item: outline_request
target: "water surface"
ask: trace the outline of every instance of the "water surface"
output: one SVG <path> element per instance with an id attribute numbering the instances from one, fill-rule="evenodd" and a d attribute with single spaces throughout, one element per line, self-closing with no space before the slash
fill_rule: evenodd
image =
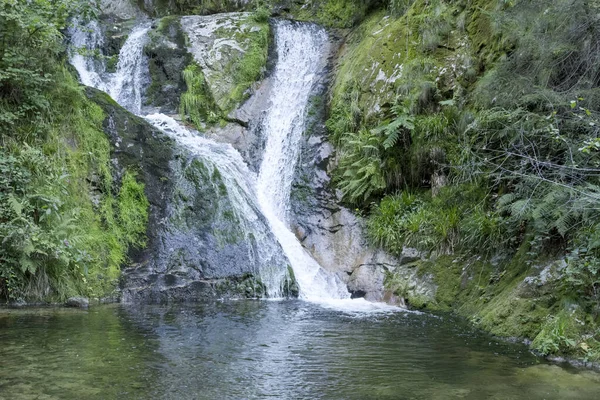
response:
<path id="1" fill-rule="evenodd" d="M 0 399 L 7 399 L 335 399 L 597 399 L 600 395 L 600 375 L 591 371 L 579 371 L 548 364 L 530 354 L 524 346 L 499 341 L 477 331 L 454 317 L 402 312 L 352 313 L 323 307 L 300 301 L 239 301 L 188 305 L 152 306 L 129 306 L 119 305 L 95 307 L 88 311 L 55 309 L 0 310 Z"/>

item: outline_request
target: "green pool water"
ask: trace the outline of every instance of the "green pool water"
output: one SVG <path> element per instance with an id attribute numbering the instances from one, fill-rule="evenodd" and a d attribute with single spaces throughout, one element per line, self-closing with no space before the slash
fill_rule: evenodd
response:
<path id="1" fill-rule="evenodd" d="M 600 399 L 600 374 L 552 365 L 530 354 L 525 346 L 500 341 L 475 330 L 453 316 L 400 312 L 356 313 L 325 308 L 300 301 L 237 301 L 189 305 L 145 306 L 114 305 L 94 307 L 87 311 L 54 308 L 38 309 L 0 309 L 0 399 Z"/>

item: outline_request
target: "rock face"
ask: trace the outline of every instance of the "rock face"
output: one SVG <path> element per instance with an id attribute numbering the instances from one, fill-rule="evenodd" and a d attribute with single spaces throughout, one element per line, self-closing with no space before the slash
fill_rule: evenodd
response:
<path id="1" fill-rule="evenodd" d="M 201 68 L 207 85 L 217 106 L 224 112 L 236 105 L 232 100 L 232 94 L 236 89 L 235 77 L 239 63 L 246 53 L 250 51 L 252 43 L 251 34 L 260 32 L 263 28 L 263 24 L 258 23 L 252 19 L 249 13 L 229 13 L 220 15 L 202 16 L 186 16 L 181 18 L 181 25 L 188 39 L 188 50 L 193 56 L 194 60 Z"/>
<path id="2" fill-rule="evenodd" d="M 144 182 L 150 206 L 147 247 L 130 252 L 132 266 L 124 271 L 123 302 L 157 302 L 171 300 L 184 300 L 188 301 L 225 296 L 244 297 L 261 297 L 265 295 L 265 289 L 258 276 L 257 241 L 246 238 L 232 212 L 232 205 L 224 192 L 225 188 L 217 170 L 213 170 L 190 152 L 180 148 L 169 137 L 140 118 L 134 116 L 123 109 L 102 92 L 88 88 L 88 96 L 103 108 L 107 115 L 105 129 L 114 146 L 114 166 L 117 171 L 134 168 L 139 172 L 139 179 Z M 274 257 L 272 262 L 285 268 L 286 259 Z M 264 232 L 268 232 L 266 222 L 262 222 Z"/>
<path id="3" fill-rule="evenodd" d="M 123 2 L 132 1 L 137 2 L 138 6 L 148 15 L 152 17 L 158 17 L 173 14 L 181 14 L 182 12 L 204 14 L 209 14 L 229 12 L 242 10 L 251 3 L 249 0 L 229 0 L 211 1 L 189 2 L 180 2 L 173 0 L 126 0 Z"/>
<path id="4" fill-rule="evenodd" d="M 263 142 L 257 129 L 263 111 L 269 106 L 268 100 L 270 85 L 268 79 L 255 83 L 242 73 L 245 63 L 252 62 L 255 69 L 265 68 L 253 57 L 258 53 L 266 55 L 269 49 L 268 33 L 269 25 L 256 22 L 249 13 L 229 13 L 207 16 L 165 17 L 154 23 L 149 34 L 150 39 L 144 50 L 148 58 L 151 84 L 146 93 L 144 109 L 148 112 L 157 112 L 177 116 L 180 112 L 180 101 L 182 94 L 189 90 L 182 73 L 188 66 L 196 65 L 203 83 L 203 90 L 205 113 L 220 116 L 220 124 L 205 124 L 198 127 L 204 130 L 205 136 L 217 141 L 232 144 L 255 172 L 258 168 Z M 258 57 L 258 61 L 266 59 Z"/>
<path id="5" fill-rule="evenodd" d="M 153 108 L 158 112 L 169 114 L 177 114 L 181 95 L 187 88 L 181 72 L 192 62 L 192 57 L 185 47 L 185 36 L 178 17 L 165 17 L 154 24 L 149 34 L 149 40 L 144 49 L 145 54 L 148 58 L 151 83 L 146 93 L 145 104 Z"/>
<path id="6" fill-rule="evenodd" d="M 328 77 L 324 76 L 321 82 L 322 86 L 313 99 L 312 106 L 308 112 L 312 122 L 304 136 L 301 155 L 291 193 L 291 226 L 297 237 L 319 263 L 324 268 L 335 273 L 346 283 L 353 297 L 363 297 L 372 301 L 388 301 L 402 306 L 404 301 L 402 296 L 386 296 L 385 279 L 388 272 L 398 272 L 407 279 L 413 291 L 422 289 L 428 295 L 435 296 L 435 286 L 425 279 L 421 279 L 405 265 L 422 257 L 414 249 L 405 249 L 400 258 L 395 258 L 378 249 L 372 248 L 366 240 L 363 221 L 349 210 L 341 205 L 339 197 L 332 188 L 329 175 L 334 153 L 332 145 L 328 142 L 324 123 L 325 104 L 323 100 L 328 82 Z M 335 50 L 336 46 L 332 46 L 332 54 Z M 333 55 L 328 62 L 333 63 Z"/>
<path id="7" fill-rule="evenodd" d="M 141 11 L 132 1 L 128 0 L 100 0 L 100 8 L 102 12 L 105 16 L 111 17 L 115 17 L 122 20 L 132 19 L 137 17 L 143 15 Z"/>

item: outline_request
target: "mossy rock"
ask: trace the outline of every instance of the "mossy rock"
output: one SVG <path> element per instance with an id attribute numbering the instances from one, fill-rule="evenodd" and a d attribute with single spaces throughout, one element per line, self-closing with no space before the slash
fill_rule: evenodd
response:
<path id="1" fill-rule="evenodd" d="M 199 113 L 202 115 L 215 115 L 214 122 L 220 118 L 224 118 L 243 101 L 248 98 L 253 85 L 262 77 L 266 70 L 270 39 L 269 23 L 256 21 L 249 13 L 231 13 L 212 16 L 187 16 L 180 20 L 187 38 L 186 42 L 189 52 L 193 55 L 198 71 L 189 71 L 186 96 L 191 98 L 182 100 L 182 113 L 187 114 L 194 112 L 194 107 L 186 107 L 187 103 L 210 108 Z M 196 77 L 202 81 L 202 85 L 194 85 Z M 204 101 L 191 101 L 200 96 Z M 192 121 L 195 119 L 190 115 Z"/>
<path id="2" fill-rule="evenodd" d="M 180 95 L 186 90 L 186 85 L 181 72 L 192 62 L 192 57 L 185 48 L 185 36 L 180 24 L 179 17 L 164 17 L 157 22 L 149 33 L 149 41 L 144 50 L 149 62 L 149 68 L 151 84 L 146 92 L 145 104 L 150 106 L 158 108 L 160 112 L 173 114 L 178 112 Z"/>

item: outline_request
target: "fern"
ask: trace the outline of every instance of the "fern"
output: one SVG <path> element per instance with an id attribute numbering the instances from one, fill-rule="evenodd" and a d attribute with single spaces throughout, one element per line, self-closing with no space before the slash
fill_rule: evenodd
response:
<path id="1" fill-rule="evenodd" d="M 373 133 L 379 135 L 383 135 L 384 139 L 382 143 L 384 149 L 388 149 L 396 145 L 396 144 L 401 137 L 401 133 L 405 133 L 404 129 L 411 132 L 415 127 L 414 122 L 414 118 L 406 113 L 401 113 L 390 123 L 379 127 L 372 130 Z"/>

